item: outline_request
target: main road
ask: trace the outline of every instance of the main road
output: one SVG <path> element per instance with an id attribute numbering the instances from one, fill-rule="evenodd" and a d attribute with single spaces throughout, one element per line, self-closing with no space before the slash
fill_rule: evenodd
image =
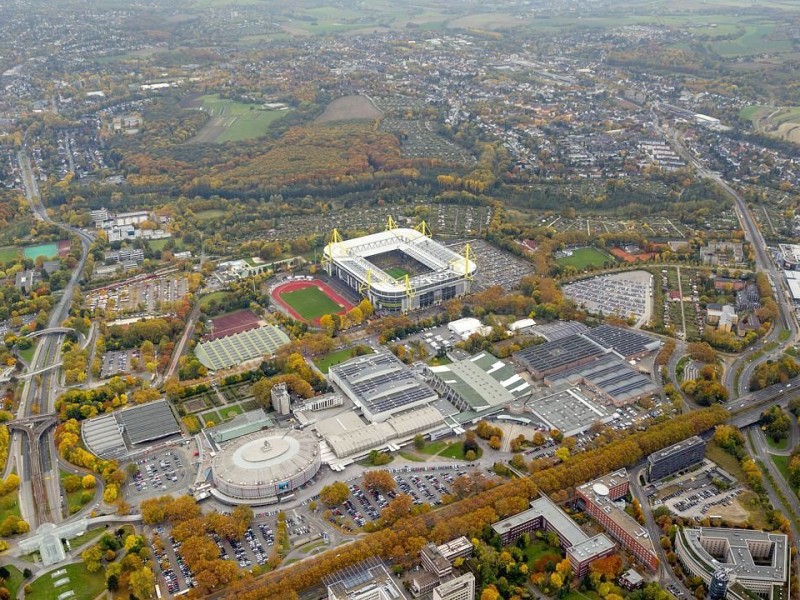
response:
<path id="1" fill-rule="evenodd" d="M 20 493 L 20 507 L 24 519 L 30 523 L 32 531 L 44 522 L 60 522 L 63 518 L 58 462 L 52 430 L 44 432 L 36 442 L 38 446 L 37 452 L 30 452 L 29 441 L 16 433 L 12 441 L 10 453 L 22 478 Z M 25 143 L 18 155 L 27 200 L 34 215 L 38 220 L 58 227 L 79 238 L 81 245 L 81 256 L 60 298 L 52 310 L 48 323 L 48 328 L 57 327 L 68 317 L 76 286 L 82 275 L 93 237 L 85 231 L 55 222 L 50 218 L 43 203 L 27 152 Z M 53 370 L 25 379 L 18 412 L 18 418 L 54 412 L 58 385 L 58 370 Z M 29 371 L 40 371 L 59 362 L 62 347 L 65 337 L 63 333 L 46 336 L 38 345 L 29 367 Z"/>
<path id="2" fill-rule="evenodd" d="M 751 245 L 755 254 L 756 270 L 765 274 L 770 282 L 778 308 L 778 315 L 772 328 L 762 342 L 766 344 L 777 344 L 774 349 L 762 356 L 756 357 L 751 356 L 760 350 L 757 345 L 739 356 L 726 371 L 723 377 L 723 383 L 728 390 L 731 398 L 735 399 L 743 393 L 756 366 L 767 359 L 779 357 L 785 348 L 796 341 L 798 328 L 793 309 L 785 291 L 782 280 L 774 261 L 770 256 L 764 239 L 743 197 L 717 173 L 710 170 L 684 145 L 681 134 L 673 129 L 669 129 L 670 138 L 676 151 L 693 167 L 699 176 L 712 181 L 734 201 L 734 208 L 746 239 Z M 741 374 L 737 382 L 736 374 L 741 368 Z"/>

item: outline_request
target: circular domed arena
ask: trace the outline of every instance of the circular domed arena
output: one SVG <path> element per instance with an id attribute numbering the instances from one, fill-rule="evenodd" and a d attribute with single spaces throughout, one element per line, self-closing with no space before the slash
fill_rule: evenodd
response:
<path id="1" fill-rule="evenodd" d="M 320 450 L 316 438 L 309 432 L 294 430 L 270 431 L 258 432 L 239 438 L 223 448 L 212 460 L 213 480 L 218 492 L 229 498 L 248 501 L 273 499 L 278 496 L 286 494 L 306 483 L 315 476 L 320 467 Z"/>

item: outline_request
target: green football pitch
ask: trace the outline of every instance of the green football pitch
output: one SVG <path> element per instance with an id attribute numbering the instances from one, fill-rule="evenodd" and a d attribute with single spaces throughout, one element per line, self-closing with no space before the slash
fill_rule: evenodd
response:
<path id="1" fill-rule="evenodd" d="M 384 272 L 391 277 L 397 279 L 401 279 L 410 274 L 407 270 L 401 267 L 390 267 L 385 269 L 384 268 Z"/>
<path id="2" fill-rule="evenodd" d="M 302 289 L 283 293 L 280 298 L 299 315 L 304 319 L 311 321 L 317 319 L 326 314 L 333 314 L 342 311 L 343 307 L 330 298 L 317 287 L 310 286 Z"/>

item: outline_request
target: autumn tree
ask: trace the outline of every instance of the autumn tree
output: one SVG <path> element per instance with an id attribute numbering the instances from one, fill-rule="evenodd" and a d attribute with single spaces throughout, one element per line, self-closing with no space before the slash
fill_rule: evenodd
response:
<path id="1" fill-rule="evenodd" d="M 348 497 L 350 492 L 349 488 L 345 483 L 338 481 L 323 487 L 320 492 L 320 500 L 325 504 L 330 507 L 336 506 L 343 503 Z"/>
<path id="2" fill-rule="evenodd" d="M 363 483 L 366 488 L 371 490 L 375 490 L 381 493 L 386 494 L 392 491 L 396 488 L 396 483 L 391 474 L 386 471 L 371 470 L 364 473 L 363 478 Z"/>

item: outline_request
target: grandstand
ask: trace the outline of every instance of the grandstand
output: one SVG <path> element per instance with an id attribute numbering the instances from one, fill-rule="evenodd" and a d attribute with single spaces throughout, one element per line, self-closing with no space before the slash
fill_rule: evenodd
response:
<path id="1" fill-rule="evenodd" d="M 468 245 L 463 254 L 459 254 L 432 240 L 428 235 L 424 222 L 418 229 L 398 228 L 390 218 L 386 231 L 344 241 L 334 229 L 331 241 L 324 249 L 323 263 L 328 274 L 338 278 L 371 302 L 376 309 L 403 312 L 425 307 L 469 293 L 472 280 L 477 268 Z"/>

